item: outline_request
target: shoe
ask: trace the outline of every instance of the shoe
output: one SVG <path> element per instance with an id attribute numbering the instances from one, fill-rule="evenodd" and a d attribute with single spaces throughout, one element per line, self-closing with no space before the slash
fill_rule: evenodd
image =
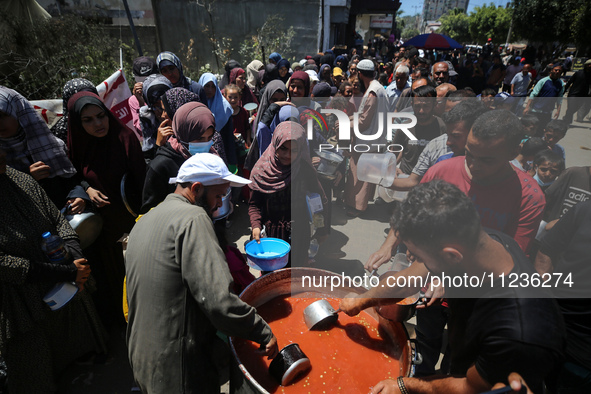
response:
<path id="1" fill-rule="evenodd" d="M 359 217 L 363 212 L 355 209 L 351 207 L 347 207 L 345 208 L 347 216 L 355 218 L 355 217 Z"/>
<path id="2" fill-rule="evenodd" d="M 388 203 L 380 197 L 378 197 L 374 200 L 374 204 L 377 205 L 384 205 Z"/>

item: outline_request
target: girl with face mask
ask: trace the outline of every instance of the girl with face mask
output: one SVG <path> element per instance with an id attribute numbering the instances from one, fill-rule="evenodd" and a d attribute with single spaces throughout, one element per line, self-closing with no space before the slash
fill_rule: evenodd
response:
<path id="1" fill-rule="evenodd" d="M 169 179 L 176 176 L 181 165 L 192 155 L 206 152 L 217 153 L 212 147 L 216 124 L 213 114 L 204 104 L 194 101 L 189 101 L 176 110 L 172 122 L 173 134 L 165 145 L 159 149 L 155 158 L 151 161 L 147 171 L 142 197 L 141 213 L 145 213 L 165 199 L 166 195 L 174 191 L 175 185 L 169 185 Z M 171 98 L 165 96 L 164 101 L 170 105 Z M 189 95 L 186 100 L 190 100 Z"/>

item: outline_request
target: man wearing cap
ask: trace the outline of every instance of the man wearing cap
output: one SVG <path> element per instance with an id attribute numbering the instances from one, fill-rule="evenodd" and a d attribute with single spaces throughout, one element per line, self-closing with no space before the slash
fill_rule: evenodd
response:
<path id="1" fill-rule="evenodd" d="M 129 322 L 127 332 L 128 355 L 136 381 L 143 393 L 219 393 L 219 375 L 212 361 L 216 331 L 250 340 L 260 344 L 260 354 L 273 358 L 278 352 L 276 339 L 269 327 L 253 308 L 230 292 L 232 281 L 225 258 L 216 238 L 211 218 L 214 211 L 222 205 L 222 199 L 230 186 L 240 187 L 251 182 L 229 172 L 223 161 L 215 155 L 204 153 L 192 156 L 181 166 L 177 178 L 170 179 L 177 185 L 174 193 L 168 195 L 165 201 L 140 218 L 130 235 L 126 255 L 127 292 L 129 308 Z"/>
<path id="2" fill-rule="evenodd" d="M 351 118 L 350 130 L 358 129 L 361 134 L 368 135 L 374 135 L 376 131 L 381 130 L 380 124 L 386 124 L 384 119 L 380 122 L 379 118 L 387 115 L 389 108 L 386 91 L 380 83 L 374 79 L 375 73 L 375 65 L 371 60 L 365 59 L 358 63 L 357 68 L 360 89 L 364 94 L 357 111 L 359 115 L 357 121 Z M 376 185 L 360 181 L 357 177 L 357 165 L 361 153 L 353 151 L 356 144 L 371 144 L 370 146 L 375 147 L 382 143 L 381 153 L 385 153 L 386 137 L 387 133 L 384 132 L 374 140 L 363 140 L 351 135 L 350 170 L 346 179 L 344 200 L 347 214 L 353 217 L 358 216 L 367 209 L 369 199 L 373 197 Z"/>
<path id="3" fill-rule="evenodd" d="M 336 66 L 333 70 L 332 78 L 334 86 L 338 89 L 343 81 L 345 77 L 344 78 L 344 73 L 342 69 Z"/>

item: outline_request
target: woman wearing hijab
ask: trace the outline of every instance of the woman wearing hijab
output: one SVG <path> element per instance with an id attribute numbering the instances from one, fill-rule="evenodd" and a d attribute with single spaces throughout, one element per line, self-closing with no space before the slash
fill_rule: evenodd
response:
<path id="1" fill-rule="evenodd" d="M 337 56 L 334 63 L 334 67 L 338 67 L 342 69 L 343 70 L 347 70 L 348 62 L 346 57 L 342 55 L 338 55 L 340 56 Z"/>
<path id="2" fill-rule="evenodd" d="M 82 289 L 87 282 L 90 271 L 81 250 L 78 236 L 35 180 L 22 172 L 6 166 L 5 153 L 0 149 L 0 228 L 0 308 L 0 343 L 2 347 L 2 357 L 8 372 L 7 388 L 12 393 L 53 393 L 58 391 L 59 375 L 75 360 L 92 352 L 106 353 L 106 334 L 88 291 L 81 291 L 60 310 L 51 311 L 42 298 L 52 287 L 63 282 L 74 282 Z M 66 249 L 71 258 L 60 264 L 50 263 L 41 246 L 42 234 L 48 231 L 59 236 L 64 240 Z"/>
<path id="3" fill-rule="evenodd" d="M 240 88 L 242 92 L 240 105 L 242 108 L 245 104 L 252 103 L 259 104 L 258 100 L 255 96 L 253 92 L 247 84 L 246 81 L 246 75 L 245 71 L 241 68 L 234 68 L 230 73 L 230 79 L 229 77 L 230 84 L 234 84 Z"/>
<path id="4" fill-rule="evenodd" d="M 271 64 L 277 65 L 282 58 L 282 57 L 279 53 L 275 52 L 273 52 L 269 57 L 269 59 L 268 59 Z"/>
<path id="5" fill-rule="evenodd" d="M 201 102 L 198 95 L 183 88 L 173 88 L 165 93 L 161 98 L 162 110 L 162 117 L 164 120 L 161 124 L 158 130 L 158 137 L 157 144 L 160 148 L 165 145 L 169 138 L 169 137 L 173 135 L 172 122 L 175 113 L 181 106 L 189 102 Z M 218 156 L 227 162 L 226 156 L 221 135 L 218 131 L 215 131 L 212 141 L 213 141 L 213 146 Z"/>
<path id="6" fill-rule="evenodd" d="M 267 236 L 281 239 L 292 244 L 292 251 L 304 252 L 308 250 L 310 238 L 309 216 L 306 205 L 306 194 L 310 192 L 318 193 L 325 202 L 324 194 L 311 164 L 304 128 L 298 123 L 291 121 L 280 123 L 275 130 L 271 144 L 253 169 L 250 178 L 252 182 L 249 186 L 252 190 L 249 206 L 249 215 L 252 228 L 252 238 L 259 242 L 261 231 L 264 225 Z M 292 223 L 297 226 L 298 233 L 296 237 L 291 237 L 292 231 Z"/>
<path id="7" fill-rule="evenodd" d="M 278 62 L 277 67 L 279 75 L 279 79 L 281 79 L 285 84 L 288 81 L 291 75 L 290 70 L 290 64 L 288 60 L 286 59 L 282 59 Z"/>
<path id="8" fill-rule="evenodd" d="M 259 126 L 263 117 L 272 119 L 278 111 L 278 105 L 287 103 L 287 89 L 284 83 L 278 79 L 270 82 L 262 97 L 253 126 L 255 133 L 252 145 L 245 160 L 244 168 L 248 169 L 252 169 L 259 158 L 260 154 L 257 138 L 257 133 Z M 277 104 L 269 111 L 268 111 L 272 104 Z"/>
<path id="9" fill-rule="evenodd" d="M 303 71 L 295 71 L 292 75 L 287 85 L 290 101 L 298 98 L 309 97 L 310 93 L 310 79 L 309 74 Z"/>
<path id="10" fill-rule="evenodd" d="M 53 135 L 33 107 L 24 97 L 14 90 L 0 86 L 0 146 L 6 153 L 7 164 L 13 168 L 30 175 L 38 182 L 48 195 L 51 201 L 58 207 L 70 206 L 68 214 L 83 213 L 89 198 L 75 178 L 76 170 L 67 156 L 64 142 Z"/>
<path id="11" fill-rule="evenodd" d="M 252 90 L 258 100 L 260 96 L 259 95 L 260 83 L 261 79 L 259 76 L 259 71 L 264 70 L 264 65 L 261 61 L 257 60 L 253 60 L 246 68 L 247 82 L 248 87 Z"/>
<path id="12" fill-rule="evenodd" d="M 131 206 L 139 205 L 140 199 L 134 200 L 134 196 L 140 196 L 145 176 L 145 164 L 140 144 L 134 133 L 120 122 L 109 110 L 98 96 L 89 92 L 81 92 L 74 95 L 68 102 L 69 117 L 68 138 L 69 156 L 76 169 L 86 191 L 103 220 L 103 228 L 97 240 L 87 249 L 98 286 L 96 297 L 97 307 L 104 312 L 105 322 L 124 323 L 120 312 L 124 271 L 122 248 L 118 241 L 123 234 L 129 232 L 135 222 L 135 217 L 126 206 L 121 193 L 122 179 L 126 176 L 126 195 Z"/>
<path id="13" fill-rule="evenodd" d="M 184 101 L 189 100 L 175 111 L 172 123 L 173 134 L 165 145 L 159 149 L 154 159 L 150 163 L 147 170 L 143 191 L 141 212 L 145 213 L 163 201 L 168 194 L 174 191 L 174 185 L 169 185 L 169 179 L 176 176 L 180 167 L 188 158 L 197 153 L 212 152 L 212 140 L 216 124 L 212 112 L 203 104 L 196 101 L 194 97 L 186 95 L 182 98 L 169 97 L 174 89 L 167 93 L 163 99 L 164 106 L 176 107 Z"/>
<path id="14" fill-rule="evenodd" d="M 274 131 L 279 124 L 289 120 L 298 121 L 299 117 L 299 113 L 297 108 L 291 105 L 287 105 L 280 107 L 279 111 L 272 117 L 263 117 L 259 124 L 256 137 L 259 150 L 259 154 L 261 157 L 271 143 L 271 142 Z M 269 113 L 268 109 L 267 113 Z"/>
<path id="15" fill-rule="evenodd" d="M 267 64 L 262 74 L 261 78 L 262 82 L 261 81 L 262 86 L 259 92 L 259 97 L 260 97 L 259 101 L 261 101 L 267 86 L 271 81 L 280 79 L 280 78 L 277 66 L 274 64 Z"/>
<path id="16" fill-rule="evenodd" d="M 230 75 L 232 71 L 236 68 L 241 68 L 241 67 L 240 63 L 235 60 L 231 59 L 224 65 L 225 71 L 219 84 L 219 89 L 223 90 L 227 84 L 231 84 L 230 79 Z"/>
<path id="17" fill-rule="evenodd" d="M 149 161 L 154 157 L 157 145 L 158 129 L 163 121 L 162 114 L 161 96 L 173 86 L 168 79 L 162 75 L 158 74 L 151 74 L 143 83 L 143 95 L 146 105 L 140 108 L 139 113 L 143 140 L 142 145 L 142 149 L 145 159 Z"/>
<path id="18" fill-rule="evenodd" d="M 329 84 L 331 86 L 333 86 L 332 75 L 332 67 L 328 64 L 323 64 L 320 68 L 318 75 L 319 79 L 319 82 L 325 82 Z"/>
<path id="19" fill-rule="evenodd" d="M 168 79 L 174 87 L 182 87 L 200 96 L 200 102 L 206 102 L 205 94 L 202 85 L 183 75 L 183 68 L 180 60 L 174 53 L 165 51 L 159 54 L 156 60 L 160 73 Z"/>
<path id="20" fill-rule="evenodd" d="M 63 107 L 62 116 L 58 121 L 51 129 L 52 133 L 66 143 L 67 139 L 68 117 L 68 112 L 67 108 L 68 100 L 75 94 L 82 91 L 92 92 L 98 95 L 98 93 L 94 84 L 88 80 L 83 78 L 76 78 L 69 81 L 64 85 L 62 95 Z"/>
<path id="21" fill-rule="evenodd" d="M 222 138 L 223 146 L 226 156 L 226 162 L 231 172 L 236 172 L 237 158 L 235 138 L 233 132 L 233 126 L 231 118 L 233 111 L 232 107 L 224 97 L 218 87 L 217 79 L 212 73 L 204 73 L 200 78 L 199 82 L 204 88 L 207 100 L 207 106 L 213 114 L 215 119 L 216 128 L 219 132 Z"/>

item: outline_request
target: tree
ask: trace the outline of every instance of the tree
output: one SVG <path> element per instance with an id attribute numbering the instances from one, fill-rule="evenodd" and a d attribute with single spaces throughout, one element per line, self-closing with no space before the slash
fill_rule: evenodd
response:
<path id="1" fill-rule="evenodd" d="M 273 52 L 277 52 L 281 54 L 283 58 L 290 58 L 294 54 L 292 46 L 292 42 L 296 35 L 295 29 L 291 26 L 286 29 L 283 16 L 275 14 L 267 17 L 266 21 L 260 29 L 257 29 L 257 34 L 246 39 L 240 44 L 239 55 L 243 61 L 250 61 L 256 59 L 260 60 L 266 63 L 269 55 Z M 263 50 L 266 55 L 263 57 Z"/>
<path id="2" fill-rule="evenodd" d="M 65 83 L 70 79 L 80 77 L 88 79 L 95 84 L 99 84 L 119 68 L 119 48 L 123 49 L 124 68 L 129 76 L 133 59 L 137 55 L 131 46 L 121 43 L 119 39 L 111 37 L 103 26 L 91 20 L 87 20 L 75 15 L 55 17 L 43 22 L 38 22 L 32 25 L 26 20 L 16 20 L 1 14 L 0 26 L 4 26 L 3 38 L 0 42 L 0 84 L 16 90 L 30 100 L 60 98 Z"/>
<path id="3" fill-rule="evenodd" d="M 419 30 L 413 27 L 408 27 L 404 29 L 401 34 L 401 37 L 403 40 L 407 40 L 416 36 L 420 34 Z"/>
<path id="4" fill-rule="evenodd" d="M 488 6 L 484 5 L 480 7 L 476 7 L 474 11 L 470 13 L 470 25 L 469 30 L 471 38 L 476 42 L 486 42 L 487 38 L 492 38 L 493 42 L 498 43 L 504 43 L 507 37 L 512 17 L 512 10 L 509 8 L 496 7 L 492 2 Z"/>
<path id="5" fill-rule="evenodd" d="M 563 44 L 576 43 L 580 50 L 585 52 L 585 48 L 589 48 L 591 41 L 591 31 L 588 24 L 591 19 L 591 6 L 588 0 L 515 0 L 513 8 L 514 21 L 520 21 L 514 24 L 514 28 L 523 38 L 536 42 L 548 43 L 559 42 Z"/>
<path id="6" fill-rule="evenodd" d="M 461 43 L 469 43 L 472 41 L 470 33 L 470 17 L 461 9 L 456 8 L 443 15 L 440 19 L 441 26 L 438 30 L 438 33 L 444 34 Z"/>

